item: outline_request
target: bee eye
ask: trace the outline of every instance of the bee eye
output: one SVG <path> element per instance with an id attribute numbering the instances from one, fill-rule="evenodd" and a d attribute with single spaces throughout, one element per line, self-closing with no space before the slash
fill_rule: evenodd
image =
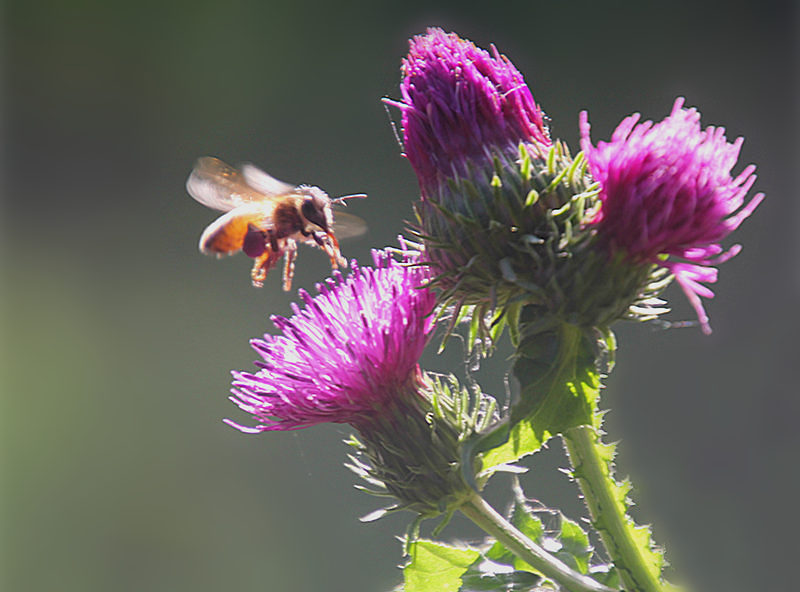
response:
<path id="1" fill-rule="evenodd" d="M 327 221 L 324 213 L 324 209 L 317 207 L 312 199 L 306 199 L 301 206 L 301 213 L 308 221 L 318 226 L 326 231 L 328 230 Z"/>

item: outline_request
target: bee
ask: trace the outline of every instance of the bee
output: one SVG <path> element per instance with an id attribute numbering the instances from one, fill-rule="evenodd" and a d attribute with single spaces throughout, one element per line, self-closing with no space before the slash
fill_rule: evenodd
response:
<path id="1" fill-rule="evenodd" d="M 197 201 L 213 209 L 225 212 L 208 226 L 200 236 L 199 247 L 201 252 L 219 257 L 242 251 L 254 260 L 251 272 L 252 285 L 261 288 L 266 277 L 284 255 L 283 291 L 290 290 L 294 273 L 298 242 L 321 248 L 330 258 L 332 269 L 348 266 L 342 255 L 334 228 L 341 237 L 357 236 L 367 230 L 364 222 L 355 216 L 339 212 L 334 216 L 332 205 L 344 203 L 346 199 L 367 196 L 362 194 L 350 195 L 332 199 L 320 188 L 307 185 L 296 186 L 279 181 L 252 164 L 243 164 L 237 169 L 213 157 L 201 157 L 197 162 L 186 183 L 187 192 Z"/>

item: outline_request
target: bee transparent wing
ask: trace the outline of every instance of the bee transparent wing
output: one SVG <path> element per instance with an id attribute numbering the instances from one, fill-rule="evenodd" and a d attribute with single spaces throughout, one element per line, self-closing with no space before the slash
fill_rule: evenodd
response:
<path id="1" fill-rule="evenodd" d="M 192 172 L 186 182 L 186 188 L 188 192 L 196 201 L 213 209 L 221 211 L 228 211 L 246 203 L 264 201 L 268 197 L 249 184 L 239 170 L 214 157 L 203 157 L 198 159 Z"/>
<path id="2" fill-rule="evenodd" d="M 296 186 L 286 183 L 275 178 L 251 163 L 245 163 L 240 166 L 241 173 L 244 180 L 250 187 L 268 196 L 284 195 L 289 194 L 295 191 Z"/>
<path id="3" fill-rule="evenodd" d="M 352 238 L 363 235 L 367 229 L 366 221 L 354 215 L 338 210 L 334 210 L 334 216 L 333 231 L 337 238 L 341 239 Z"/>

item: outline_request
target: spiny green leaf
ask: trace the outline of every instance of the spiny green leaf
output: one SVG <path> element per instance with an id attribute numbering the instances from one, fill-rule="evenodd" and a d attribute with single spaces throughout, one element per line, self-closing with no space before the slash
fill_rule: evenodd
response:
<path id="1" fill-rule="evenodd" d="M 480 556 L 480 551 L 467 547 L 457 547 L 427 540 L 415 540 L 409 546 L 410 561 L 404 569 L 404 592 L 456 592 L 461 589 L 463 575 L 467 570 Z"/>
<path id="2" fill-rule="evenodd" d="M 560 520 L 560 530 L 558 537 L 562 545 L 562 549 L 555 554 L 569 566 L 584 574 L 588 573 L 589 563 L 592 555 L 592 551 L 587 534 L 583 530 L 577 523 L 561 515 Z"/>
<path id="3" fill-rule="evenodd" d="M 541 519 L 528 510 L 527 505 L 517 502 L 513 506 L 511 517 L 512 524 L 530 539 L 536 542 L 540 542 L 544 536 L 545 529 Z"/>
<path id="4" fill-rule="evenodd" d="M 605 565 L 595 566 L 590 570 L 591 577 L 600 583 L 605 585 L 613 589 L 621 590 L 623 586 L 619 572 L 613 564 L 607 564 Z M 676 592 L 678 591 L 665 590 L 665 592 Z"/>
<path id="5" fill-rule="evenodd" d="M 535 432 L 555 434 L 577 425 L 591 425 L 601 386 L 599 373 L 595 366 L 594 352 L 580 328 L 563 323 L 556 331 L 532 336 L 521 341 L 512 372 L 521 385 L 520 399 L 512 410 L 513 421 L 528 420 Z"/>
<path id="6" fill-rule="evenodd" d="M 513 463 L 524 457 L 537 451 L 553 435 L 547 430 L 537 430 L 531 421 L 524 419 L 513 426 L 508 433 L 508 436 L 503 439 L 503 435 L 498 433 L 498 440 L 504 440 L 499 444 L 494 446 L 481 456 L 481 469 L 478 476 L 483 479 L 491 475 L 496 467 L 507 464 Z"/>
<path id="7" fill-rule="evenodd" d="M 542 580 L 541 576 L 525 571 L 501 571 L 494 573 L 470 568 L 463 578 L 463 585 L 459 592 L 532 592 Z"/>

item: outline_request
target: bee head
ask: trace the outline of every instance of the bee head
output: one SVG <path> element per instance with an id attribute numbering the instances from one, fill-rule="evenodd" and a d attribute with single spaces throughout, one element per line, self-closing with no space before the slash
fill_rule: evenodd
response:
<path id="1" fill-rule="evenodd" d="M 306 186 L 300 188 L 305 196 L 301 208 L 301 212 L 304 218 L 309 222 L 317 226 L 326 232 L 330 231 L 332 220 L 332 216 L 330 208 L 330 200 L 325 192 L 316 187 L 310 187 Z"/>

